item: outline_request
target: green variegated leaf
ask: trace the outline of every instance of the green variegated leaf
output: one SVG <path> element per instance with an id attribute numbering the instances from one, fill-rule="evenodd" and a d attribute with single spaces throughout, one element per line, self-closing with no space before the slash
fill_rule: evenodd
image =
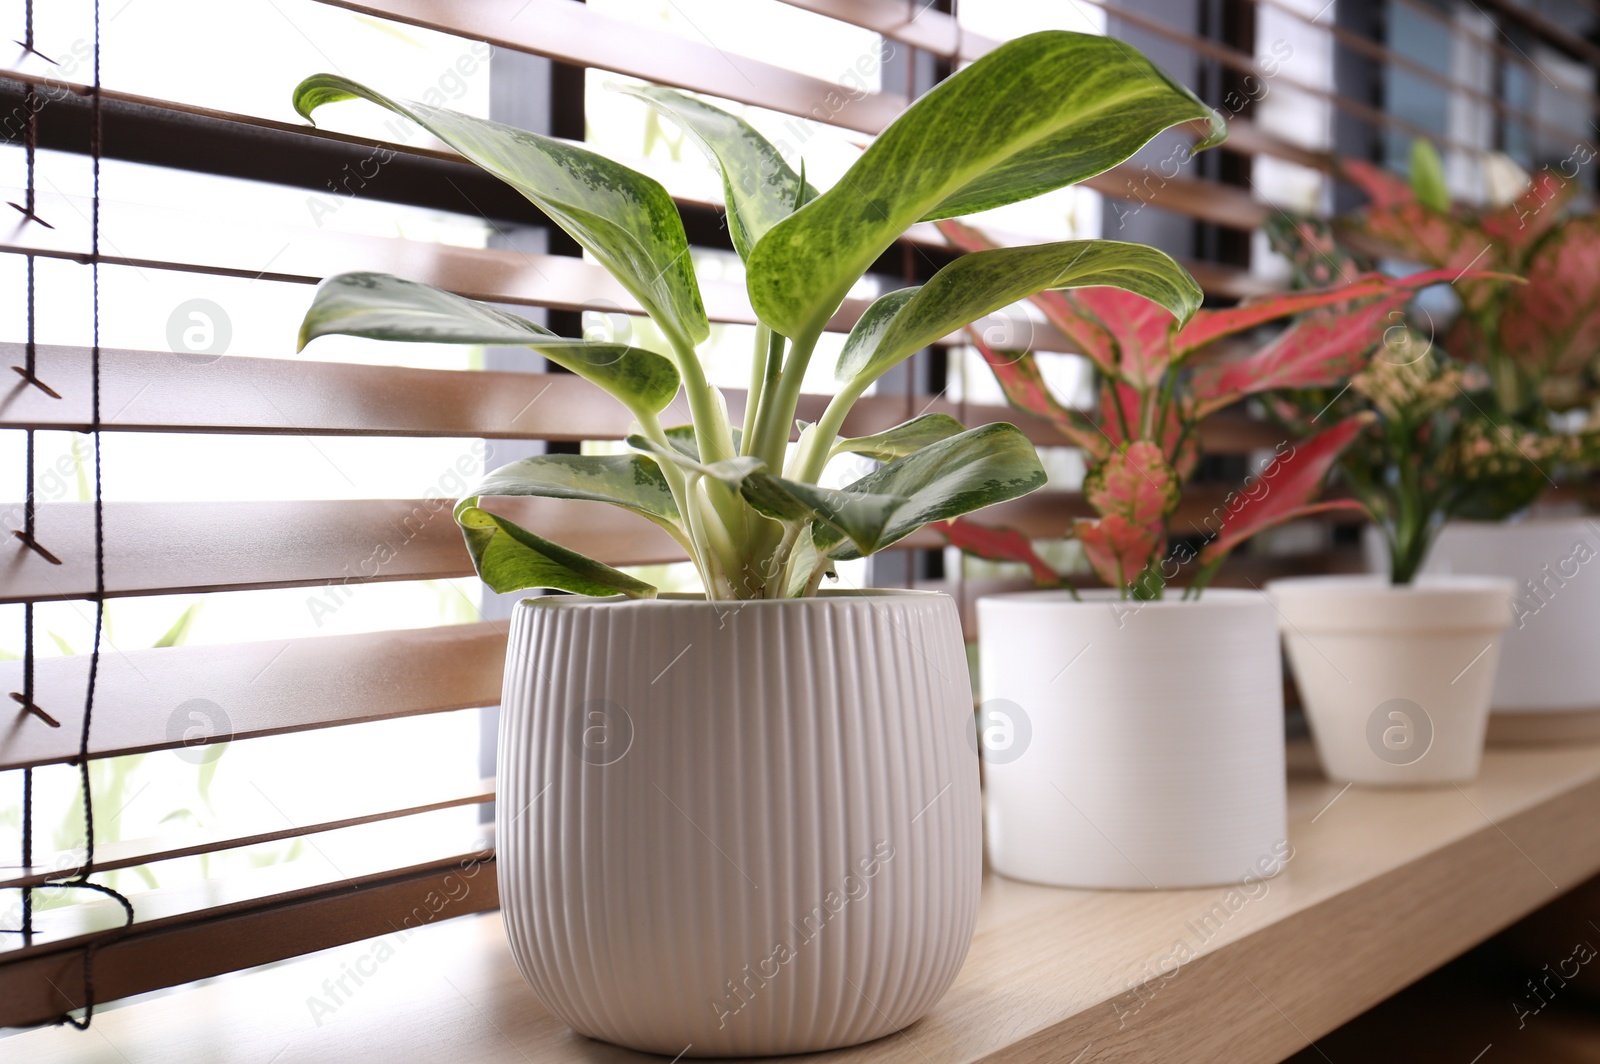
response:
<path id="1" fill-rule="evenodd" d="M 639 435 L 631 435 L 626 438 L 627 445 L 661 460 L 668 461 L 697 474 L 708 476 L 734 487 L 755 471 L 763 468 L 764 464 L 760 459 L 750 456 L 737 457 L 706 464 L 698 460 L 697 451 L 693 457 L 677 440 L 669 440 L 668 446 L 662 446 L 647 438 Z"/>
<path id="2" fill-rule="evenodd" d="M 1107 286 L 1135 294 L 1166 309 L 1181 325 L 1199 308 L 1203 293 L 1188 272 L 1164 253 L 1144 245 L 1102 240 L 1085 240 L 996 249 L 966 254 L 943 268 L 921 288 L 901 290 L 881 297 L 870 307 L 846 341 L 835 375 L 852 389 L 861 389 L 915 351 L 983 316 L 1043 290 Z"/>
<path id="3" fill-rule="evenodd" d="M 741 258 L 746 260 L 754 246 L 771 227 L 793 212 L 799 203 L 817 196 L 816 189 L 803 188 L 803 178 L 795 173 L 775 147 L 743 119 L 684 94 L 659 86 L 614 86 L 619 91 L 639 98 L 679 124 L 722 175 L 730 239 Z"/>
<path id="4" fill-rule="evenodd" d="M 800 597 L 809 583 L 809 578 L 819 564 L 827 564 L 831 573 L 832 563 L 825 563 L 818 552 L 813 537 L 803 536 L 796 541 L 791 559 L 789 580 L 784 589 L 784 597 L 789 598 Z"/>
<path id="5" fill-rule="evenodd" d="M 813 524 L 815 541 L 830 545 L 846 539 L 860 551 L 860 557 L 878 550 L 887 527 L 896 513 L 909 500 L 900 496 L 827 488 L 757 472 L 741 483 L 741 491 L 747 502 L 760 513 L 781 521 Z"/>
<path id="6" fill-rule="evenodd" d="M 1126 43 L 1102 36 L 1048 30 L 1006 42 L 918 99 L 873 142 L 837 185 L 768 231 L 749 258 L 747 280 L 752 303 L 759 317 L 786 337 L 814 336 L 871 263 L 914 222 L 958 216 L 1024 200 L 1104 172 L 1129 157 L 1161 131 L 1182 122 L 1208 121 L 1211 130 L 1198 149 L 1220 142 L 1227 133 L 1219 116 Z"/>
<path id="7" fill-rule="evenodd" d="M 855 543 L 842 543 L 826 552 L 835 559 L 855 558 L 881 550 L 929 523 L 952 518 L 992 504 L 1020 497 L 1044 485 L 1047 478 L 1033 446 L 1014 425 L 996 423 L 965 431 L 881 467 L 843 488 L 846 493 L 904 498 L 868 550 Z M 825 537 L 819 536 L 819 545 L 828 546 Z"/>
<path id="8" fill-rule="evenodd" d="M 964 426 L 953 417 L 939 412 L 920 416 L 879 433 L 867 436 L 841 439 L 834 444 L 833 454 L 854 453 L 881 462 L 890 462 L 964 431 Z"/>
<path id="9" fill-rule="evenodd" d="M 534 455 L 501 467 L 486 475 L 471 491 L 470 498 L 485 496 L 530 496 L 585 501 L 601 501 L 622 507 L 649 519 L 681 537 L 679 510 L 659 467 L 652 459 L 639 455 L 556 455 Z"/>
<path id="10" fill-rule="evenodd" d="M 681 425 L 667 428 L 664 431 L 669 443 L 683 454 L 697 462 L 701 459 L 693 425 Z M 737 450 L 741 442 L 742 430 L 736 426 L 730 429 L 734 449 Z"/>
<path id="11" fill-rule="evenodd" d="M 842 347 L 836 374 L 840 380 L 847 380 L 843 370 L 847 365 L 864 366 L 870 361 L 899 314 L 921 290 L 921 286 L 914 286 L 888 292 L 874 300 L 855 322 Z"/>
<path id="12" fill-rule="evenodd" d="M 685 347 L 692 347 L 710 334 L 680 215 L 669 194 L 658 182 L 623 165 L 578 146 L 502 124 L 421 103 L 396 101 L 347 78 L 321 73 L 304 80 L 293 93 L 296 110 L 308 120 L 320 105 L 347 99 L 363 98 L 417 123 L 472 162 L 518 190 L 589 252 L 634 296 L 663 330 Z"/>
<path id="13" fill-rule="evenodd" d="M 670 404 L 679 389 L 679 374 L 670 360 L 653 352 L 621 344 L 563 338 L 524 318 L 431 286 L 380 273 L 358 272 L 329 277 L 319 285 L 300 329 L 299 347 L 325 335 L 347 335 L 390 341 L 526 346 L 604 389 L 630 407 L 653 415 Z"/>
<path id="14" fill-rule="evenodd" d="M 457 508 L 456 517 L 480 577 L 492 590 L 501 593 L 544 587 L 592 596 L 623 595 L 635 598 L 653 598 L 657 588 L 625 573 L 538 536 L 477 506 L 476 499 L 468 498 Z"/>

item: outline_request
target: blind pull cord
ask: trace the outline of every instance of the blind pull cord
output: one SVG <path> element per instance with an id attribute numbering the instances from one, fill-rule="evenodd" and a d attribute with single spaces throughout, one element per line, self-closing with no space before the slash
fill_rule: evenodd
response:
<path id="1" fill-rule="evenodd" d="M 83 992 L 81 1019 L 66 1011 L 44 1025 L 69 1025 L 84 1031 L 91 1025 L 95 1004 L 94 958 L 99 949 L 125 935 L 135 919 L 130 899 L 112 888 L 88 881 L 94 870 L 96 844 L 90 766 L 90 738 L 104 629 L 106 592 L 101 405 L 100 239 L 103 126 L 101 79 L 101 3 L 94 0 L 94 66 L 91 96 L 92 122 L 90 151 L 92 164 L 91 245 L 88 260 L 92 279 L 93 331 L 90 358 L 91 414 L 89 430 L 94 442 L 94 501 L 95 622 L 77 756 L 84 811 L 84 858 L 75 874 L 47 887 L 95 891 L 116 901 L 125 915 L 121 926 L 93 937 L 82 950 Z M 33 704 L 34 629 L 31 603 L 26 608 L 24 691 L 19 699 L 29 711 L 54 726 L 60 725 Z M 56 561 L 33 541 L 34 493 L 32 431 L 29 440 L 24 542 L 52 561 Z M 24 769 L 23 864 L 32 867 L 32 769 Z M 34 375 L 34 276 L 29 259 L 29 337 L 26 368 L 17 367 L 24 377 L 49 391 Z M 24 907 L 22 932 L 25 942 L 32 943 L 31 888 L 23 888 Z M 24 214 L 42 222 L 30 211 L 34 205 L 33 139 L 30 134 L 27 203 Z M 27 7 L 26 49 L 33 51 L 32 2 Z"/>

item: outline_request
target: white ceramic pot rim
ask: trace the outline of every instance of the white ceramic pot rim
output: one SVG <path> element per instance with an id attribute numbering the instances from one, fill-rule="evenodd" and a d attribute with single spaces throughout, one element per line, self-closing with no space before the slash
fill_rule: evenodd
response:
<path id="1" fill-rule="evenodd" d="M 1113 589 L 1097 589 L 1079 590 L 1077 600 L 1067 590 L 1044 590 L 1009 592 L 980 596 L 979 603 L 993 603 L 1010 607 L 1058 609 L 1064 607 L 1104 606 L 1108 602 L 1122 603 L 1130 610 L 1145 609 L 1193 609 L 1206 606 L 1235 607 L 1260 604 L 1264 600 L 1261 592 L 1239 589 L 1208 589 L 1197 599 L 1183 600 L 1181 588 L 1168 588 L 1168 597 L 1158 600 L 1123 599 L 1120 591 Z"/>
<path id="2" fill-rule="evenodd" d="M 1516 591 L 1515 582 L 1508 578 L 1459 574 L 1423 574 L 1410 585 L 1393 585 L 1380 575 L 1358 574 L 1292 577 L 1270 582 L 1266 589 L 1286 621 L 1301 629 L 1325 632 L 1443 632 L 1477 630 L 1500 631 L 1511 622 L 1510 602 Z"/>
<path id="3" fill-rule="evenodd" d="M 664 593 L 652 598 L 638 598 L 624 595 L 604 596 L 560 595 L 528 597 L 517 602 L 518 607 L 542 608 L 625 607 L 691 610 L 709 608 L 731 611 L 753 608 L 792 608 L 823 605 L 848 601 L 908 600 L 925 602 L 949 597 L 944 591 L 889 588 L 860 589 L 822 589 L 817 595 L 804 598 L 707 600 L 703 593 Z"/>

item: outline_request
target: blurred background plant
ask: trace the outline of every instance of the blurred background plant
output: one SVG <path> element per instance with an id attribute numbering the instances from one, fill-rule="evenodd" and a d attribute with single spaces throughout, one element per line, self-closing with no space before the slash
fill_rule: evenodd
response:
<path id="1" fill-rule="evenodd" d="M 1285 391 L 1268 402 L 1269 412 L 1294 431 L 1304 431 L 1319 417 L 1371 413 L 1372 425 L 1339 459 L 1335 477 L 1370 508 L 1388 540 L 1392 583 L 1409 583 L 1422 566 L 1434 536 L 1446 519 L 1502 520 L 1521 512 L 1560 485 L 1581 487 L 1600 457 L 1600 214 L 1570 212 L 1577 185 L 1548 168 L 1482 208 L 1450 200 L 1439 158 L 1429 143 L 1413 144 L 1410 181 L 1355 159 L 1340 163 L 1341 172 L 1369 196 L 1366 206 L 1331 221 L 1281 215 L 1267 225 L 1275 249 L 1289 260 L 1295 288 L 1317 287 L 1382 266 L 1393 273 L 1420 266 L 1458 273 L 1449 300 L 1419 300 L 1410 318 L 1397 307 L 1377 354 L 1365 368 L 1325 387 Z"/>
<path id="2" fill-rule="evenodd" d="M 1249 397 L 1284 389 L 1301 390 L 1333 385 L 1364 368 L 1385 337 L 1385 324 L 1423 289 L 1452 279 L 1461 271 L 1432 270 L 1397 279 L 1374 273 L 1341 277 L 1325 288 L 1255 298 L 1233 308 L 1201 311 L 1181 327 L 1138 296 L 1105 287 L 1039 294 L 1030 301 L 1095 367 L 1097 401 L 1092 413 L 1072 408 L 1051 392 L 1032 352 L 996 351 L 969 328 L 969 335 L 1015 408 L 1047 420 L 1085 456 L 1084 495 L 1098 516 L 1076 519 L 1066 534 L 1080 543 L 1097 577 L 1129 599 L 1160 599 L 1165 586 L 1184 577 L 1186 598 L 1201 593 L 1236 546 L 1264 530 L 1323 510 L 1363 508 L 1355 499 L 1313 502 L 1334 459 L 1374 417 L 1360 410 L 1339 418 L 1312 418 L 1201 522 L 1207 541 L 1197 549 L 1183 542 L 1168 550 L 1168 530 L 1181 501 L 1181 489 L 1200 461 L 1198 427 L 1202 419 Z M 961 519 L 939 527 L 954 545 L 982 558 L 1025 562 L 1039 585 L 1057 586 L 1062 580 L 1022 533 Z M 1224 342 L 1296 315 L 1302 316 L 1268 342 L 1233 357 L 1218 356 Z M 938 223 L 948 241 L 970 253 L 993 245 L 983 234 L 954 221 Z"/>

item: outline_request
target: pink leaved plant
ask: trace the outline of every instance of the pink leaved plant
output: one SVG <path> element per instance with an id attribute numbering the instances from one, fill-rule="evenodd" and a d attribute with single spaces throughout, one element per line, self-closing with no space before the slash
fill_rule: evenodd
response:
<path id="1" fill-rule="evenodd" d="M 1279 214 L 1265 226 L 1275 248 L 1288 260 L 1296 286 L 1321 287 L 1338 277 L 1353 277 L 1379 257 L 1458 273 L 1459 311 L 1439 306 L 1412 326 L 1391 328 L 1383 353 L 1341 388 L 1284 389 L 1268 407 L 1290 429 L 1304 428 L 1308 418 L 1340 417 L 1364 410 L 1376 416 L 1373 428 L 1336 463 L 1335 479 L 1367 504 L 1388 540 L 1392 582 L 1406 584 L 1422 569 L 1435 533 L 1447 519 L 1502 520 L 1533 505 L 1555 485 L 1574 486 L 1600 466 L 1600 213 L 1573 213 L 1579 184 L 1556 170 L 1542 169 L 1498 205 L 1480 206 L 1451 201 L 1439 156 L 1425 141 L 1413 144 L 1409 180 L 1360 160 L 1338 161 L 1340 173 L 1366 194 L 1366 204 L 1330 221 Z"/>
<path id="2" fill-rule="evenodd" d="M 1199 457 L 1198 425 L 1202 419 L 1248 397 L 1276 390 L 1327 387 L 1363 369 L 1387 328 L 1420 289 L 1461 277 L 1461 269 L 1437 269 L 1399 278 L 1367 273 L 1340 285 L 1255 298 L 1230 309 L 1199 310 L 1184 327 L 1143 298 L 1105 287 L 1040 293 L 1030 300 L 1097 372 L 1097 400 L 1093 414 L 1066 406 L 1050 390 L 1032 353 L 993 350 L 971 326 L 967 332 L 1014 407 L 1049 421 L 1085 458 L 1084 499 L 1097 516 L 1076 519 L 1068 532 L 1100 579 L 1130 598 L 1156 598 L 1195 562 L 1185 595 L 1199 595 L 1234 548 L 1257 533 L 1306 515 L 1333 510 L 1364 510 L 1355 499 L 1313 501 L 1334 461 L 1373 419 L 1367 412 L 1349 416 L 1308 439 L 1285 440 L 1262 469 L 1228 497 L 1203 523 L 1210 539 L 1197 550 L 1183 542 L 1168 553 L 1169 528 Z M 1041 586 L 1060 585 L 1060 577 L 1021 533 L 961 519 L 939 526 L 951 543 L 979 557 L 1025 563 Z M 1309 311 L 1268 342 L 1244 357 L 1199 357 L 1218 342 Z M 956 221 L 938 224 L 949 243 L 973 253 L 996 246 L 983 234 Z"/>
<path id="3" fill-rule="evenodd" d="M 1482 364 L 1488 372 L 1499 412 L 1510 419 L 1537 419 L 1541 404 L 1564 410 L 1582 407 L 1600 395 L 1600 213 L 1572 214 L 1569 209 L 1582 186 L 1549 168 L 1538 171 L 1519 195 L 1501 206 L 1477 207 L 1451 201 L 1443 185 L 1441 164 L 1432 146 L 1420 140 L 1413 145 L 1411 181 L 1362 160 L 1342 160 L 1339 171 L 1369 197 L 1365 207 L 1335 220 L 1336 236 L 1357 250 L 1438 268 L 1502 272 L 1525 279 L 1525 284 L 1505 285 L 1490 279 L 1466 279 L 1456 287 L 1464 309 L 1440 340 L 1454 358 Z"/>

